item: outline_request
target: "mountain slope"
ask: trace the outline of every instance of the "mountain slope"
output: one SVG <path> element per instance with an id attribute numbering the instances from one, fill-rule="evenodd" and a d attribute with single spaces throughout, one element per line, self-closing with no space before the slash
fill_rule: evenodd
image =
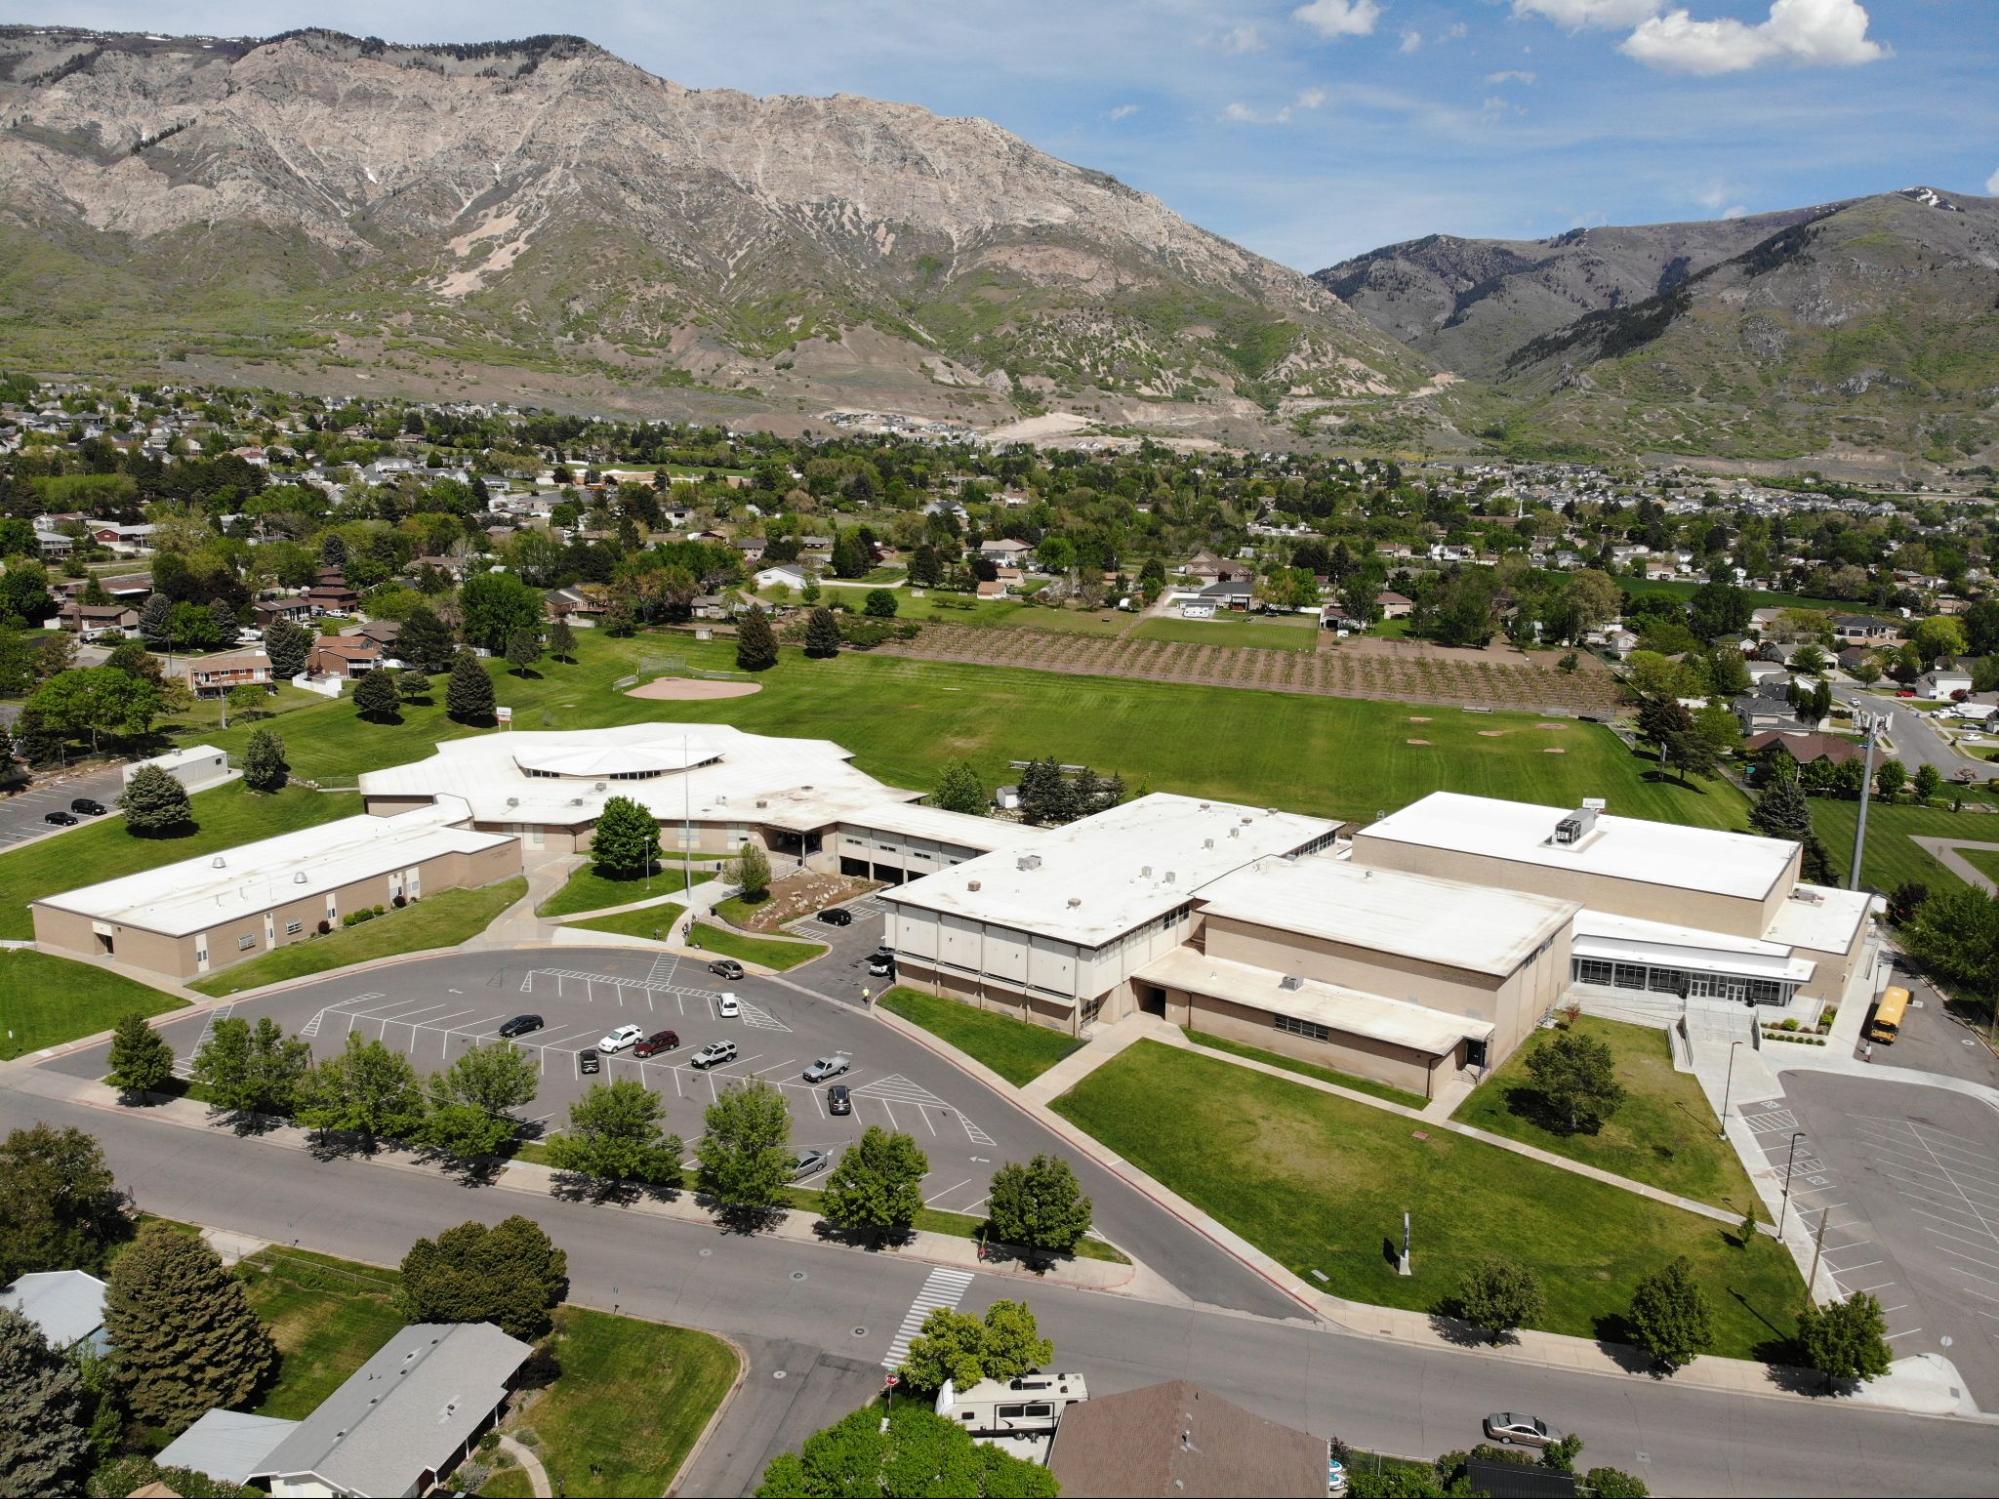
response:
<path id="1" fill-rule="evenodd" d="M 946 404 L 998 407 L 1106 390 L 1126 407 L 1176 399 L 1226 414 L 1276 408 L 1284 399 L 1377 397 L 1420 382 L 1424 364 L 1313 282 L 1182 221 L 1152 197 L 1044 154 L 991 123 L 845 96 L 820 99 L 684 90 L 570 36 L 454 48 L 401 48 L 320 32 L 236 42 L 0 29 L 0 359 L 137 357 L 146 341 L 183 341 L 198 355 L 313 363 L 347 358 L 416 370 L 461 365 L 620 385 L 744 387 L 808 398 L 929 395 Z"/>

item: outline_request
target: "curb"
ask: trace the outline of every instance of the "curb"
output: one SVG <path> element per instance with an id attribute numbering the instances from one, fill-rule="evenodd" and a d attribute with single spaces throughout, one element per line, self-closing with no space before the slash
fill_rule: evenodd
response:
<path id="1" fill-rule="evenodd" d="M 707 1423 L 687 1453 L 665 1492 L 669 1499 L 678 1492 L 683 1478 L 693 1470 L 738 1395 L 745 1386 L 751 1363 L 748 1353 L 734 1338 L 722 1333 L 709 1333 L 729 1347 L 736 1356 L 737 1368 L 735 1379 L 722 1400 L 718 1402 Z"/>

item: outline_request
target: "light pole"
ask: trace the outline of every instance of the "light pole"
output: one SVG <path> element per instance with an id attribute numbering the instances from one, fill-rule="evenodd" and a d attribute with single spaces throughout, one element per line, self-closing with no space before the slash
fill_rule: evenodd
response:
<path id="1" fill-rule="evenodd" d="M 1870 792 L 1874 771 L 1874 759 L 1878 735 L 1882 722 L 1882 715 L 1869 714 L 1866 721 L 1866 737 L 1864 743 L 1864 768 L 1849 879 L 1849 889 L 1860 890 Z"/>
<path id="2" fill-rule="evenodd" d="M 1735 1052 L 1744 1042 L 1739 1040 L 1731 1043 L 1725 1084 L 1724 1097 L 1719 1123 L 1718 1139 L 1725 1139 L 1726 1121 L 1732 1090 L 1732 1071 Z"/>
<path id="3" fill-rule="evenodd" d="M 1829 1206 L 1821 1210 L 1821 1221 L 1816 1235 L 1814 1256 L 1810 1273 L 1807 1278 L 1807 1297 L 1808 1305 L 1815 1297 L 1816 1274 L 1822 1254 L 1823 1241 L 1831 1210 Z"/>
<path id="4" fill-rule="evenodd" d="M 1780 1244 L 1787 1214 L 1791 1185 L 1792 1172 L 1795 1164 L 1795 1151 L 1798 1140 L 1804 1137 L 1805 1132 L 1800 1130 L 1792 1133 L 1790 1140 L 1790 1147 L 1780 1209 L 1780 1217 L 1776 1232 L 1776 1236 Z"/>

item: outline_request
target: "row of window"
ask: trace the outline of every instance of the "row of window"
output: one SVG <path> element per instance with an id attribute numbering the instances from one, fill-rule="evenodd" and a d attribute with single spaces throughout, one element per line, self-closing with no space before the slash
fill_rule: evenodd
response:
<path id="1" fill-rule="evenodd" d="M 1734 999 L 1753 1004 L 1782 1005 L 1788 1003 L 1794 986 L 1776 980 L 1698 973 L 1678 969 L 1579 957 L 1572 960 L 1574 981 L 1595 986 L 1684 997 L 1712 997 Z"/>
<path id="2" fill-rule="evenodd" d="M 1323 1025 L 1284 1015 L 1276 1015 L 1273 1022 L 1278 1031 L 1316 1041 L 1325 1042 L 1331 1039 L 1331 1029 Z"/>

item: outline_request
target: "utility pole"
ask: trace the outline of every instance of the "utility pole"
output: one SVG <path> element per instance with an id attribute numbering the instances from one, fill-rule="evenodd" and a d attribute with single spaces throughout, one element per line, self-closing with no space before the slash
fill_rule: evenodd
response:
<path id="1" fill-rule="evenodd" d="M 1791 1137 L 1789 1153 L 1780 1209 L 1780 1217 L 1776 1232 L 1776 1236 L 1780 1244 L 1788 1208 L 1792 1174 L 1795 1164 L 1795 1153 L 1798 1140 L 1804 1137 L 1805 1131 L 1794 1131 Z"/>
<path id="2" fill-rule="evenodd" d="M 1816 1276 L 1822 1254 L 1823 1240 L 1832 1209 L 1828 1207 L 1821 1210 L 1821 1221 L 1816 1234 L 1814 1255 L 1810 1273 L 1807 1278 L 1807 1292 L 1808 1304 L 1814 1299 Z"/>
<path id="3" fill-rule="evenodd" d="M 1720 1117 L 1717 1138 L 1726 1140 L 1726 1122 L 1732 1091 L 1732 1071 L 1735 1052 L 1745 1042 L 1738 1040 L 1731 1043 L 1725 1083 L 1724 1098 Z"/>
<path id="4" fill-rule="evenodd" d="M 1866 719 L 1864 769 L 1849 880 L 1849 889 L 1860 890 L 1869 801 L 1874 771 L 1874 758 L 1881 721 L 1881 715 L 1869 714 Z"/>

